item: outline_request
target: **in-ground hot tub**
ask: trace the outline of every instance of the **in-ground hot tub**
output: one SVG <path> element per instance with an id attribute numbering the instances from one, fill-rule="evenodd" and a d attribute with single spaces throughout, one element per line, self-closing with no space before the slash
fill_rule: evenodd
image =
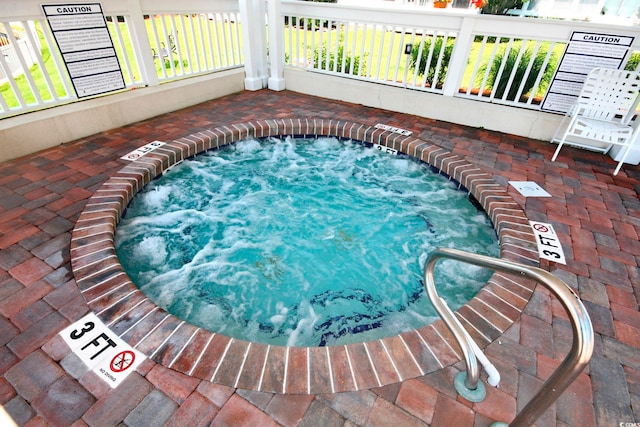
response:
<path id="1" fill-rule="evenodd" d="M 309 138 L 247 139 L 189 159 L 147 185 L 131 202 L 115 233 L 118 257 L 129 277 L 152 301 L 173 315 L 210 331 L 253 342 L 300 347 L 337 345 L 376 340 L 419 328 L 439 319 L 424 290 L 422 277 L 426 258 L 437 247 L 461 248 L 482 255 L 499 256 L 497 237 L 486 215 L 459 186 L 411 156 L 383 153 L 371 145 L 325 137 Z M 438 281 L 442 295 L 454 309 L 469 301 L 488 280 L 492 272 L 474 266 L 446 261 L 437 266 Z"/>
<path id="2" fill-rule="evenodd" d="M 501 256 L 520 262 L 535 265 L 538 261 L 537 252 L 527 219 L 517 204 L 504 189 L 476 166 L 459 157 L 419 139 L 356 123 L 325 120 L 284 119 L 239 124 L 190 135 L 162 146 L 127 166 L 103 185 L 90 200 L 78 221 L 72 237 L 72 264 L 77 283 L 90 306 L 115 332 L 132 345 L 165 366 L 196 377 L 235 387 L 279 393 L 326 393 L 376 387 L 425 374 L 456 362 L 460 357 L 453 339 L 441 321 L 393 336 L 360 343 L 320 347 L 297 347 L 259 344 L 204 330 L 168 313 L 149 300 L 132 282 L 123 270 L 115 253 L 113 239 L 116 226 L 130 200 L 145 184 L 171 166 L 198 153 L 245 139 L 287 135 L 306 136 L 332 136 L 386 146 L 420 159 L 451 179 L 480 203 L 491 219 L 499 236 Z M 459 316 L 482 346 L 500 336 L 519 315 L 532 292 L 533 285 L 495 273 L 478 294 L 458 310 Z"/>

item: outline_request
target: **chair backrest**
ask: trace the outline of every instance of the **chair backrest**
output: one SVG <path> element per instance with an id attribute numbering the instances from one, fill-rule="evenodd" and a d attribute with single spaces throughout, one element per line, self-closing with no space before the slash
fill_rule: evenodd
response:
<path id="1" fill-rule="evenodd" d="M 624 70 L 601 68 L 594 68 L 587 76 L 577 101 L 582 110 L 581 115 L 591 118 L 608 121 L 614 121 L 626 124 L 632 119 L 640 99 L 640 72 Z"/>

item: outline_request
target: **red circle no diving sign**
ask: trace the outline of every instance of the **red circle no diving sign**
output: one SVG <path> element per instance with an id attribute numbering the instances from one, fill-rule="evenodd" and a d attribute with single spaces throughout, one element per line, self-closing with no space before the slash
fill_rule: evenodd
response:
<path id="1" fill-rule="evenodd" d="M 542 233 L 546 233 L 550 231 L 549 228 L 542 224 L 537 224 L 537 223 L 533 225 L 533 227 L 534 229 Z"/>
<path id="2" fill-rule="evenodd" d="M 122 372 L 129 368 L 133 363 L 135 359 L 135 353 L 129 350 L 125 350 L 115 355 L 110 364 L 111 371 L 116 372 Z"/>

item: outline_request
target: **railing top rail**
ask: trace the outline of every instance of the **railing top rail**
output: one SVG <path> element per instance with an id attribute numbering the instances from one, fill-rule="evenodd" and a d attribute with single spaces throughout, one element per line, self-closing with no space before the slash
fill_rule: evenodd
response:
<path id="1" fill-rule="evenodd" d="M 239 0 L 190 0 L 177 2 L 174 0 L 138 0 L 139 9 L 132 9 L 131 1 L 127 0 L 110 0 L 101 2 L 103 12 L 107 15 L 129 15 L 132 10 L 142 10 L 143 12 L 175 14 L 188 13 L 200 13 L 210 11 L 239 11 Z M 62 2 L 50 2 L 39 0 L 21 0 L 19 1 L 10 1 L 8 5 L 3 4 L 0 14 L 0 21 L 16 21 L 43 20 L 45 17 L 42 8 L 42 4 L 57 4 Z"/>
<path id="2" fill-rule="evenodd" d="M 433 277 L 436 262 L 442 258 L 446 258 L 475 265 L 493 270 L 498 270 L 534 280 L 547 288 L 558 299 L 568 315 L 572 326 L 573 334 L 573 340 L 571 349 L 563 361 L 535 395 L 510 424 L 512 426 L 527 426 L 533 424 L 574 380 L 589 362 L 593 351 L 594 343 L 594 334 L 592 324 L 585 308 L 577 295 L 562 281 L 549 272 L 536 267 L 527 266 L 516 262 L 471 253 L 455 249 L 439 248 L 430 255 L 425 266 L 425 286 L 432 302 L 437 294 Z M 469 346 L 465 339 L 459 339 L 455 333 L 461 347 Z M 464 354 L 474 352 L 469 348 L 463 349 Z M 454 331 L 455 327 L 445 320 L 448 327 Z M 476 363 L 472 357 L 468 363 Z"/>
<path id="3" fill-rule="evenodd" d="M 459 31 L 463 25 L 471 25 L 471 32 L 475 34 L 486 34 L 513 37 L 566 42 L 574 31 L 611 33 L 617 35 L 626 35 L 635 37 L 632 49 L 640 50 L 640 38 L 637 27 L 625 25 L 618 25 L 577 21 L 567 21 L 552 19 L 536 19 L 524 17 L 487 15 L 470 12 L 466 9 L 458 10 L 454 8 L 448 9 L 446 13 L 423 8 L 391 7 L 377 7 L 369 5 L 363 6 L 309 2 L 304 2 L 293 0 L 282 0 L 282 14 L 307 14 L 316 18 L 375 23 L 420 28 L 430 27 L 455 31 Z"/>

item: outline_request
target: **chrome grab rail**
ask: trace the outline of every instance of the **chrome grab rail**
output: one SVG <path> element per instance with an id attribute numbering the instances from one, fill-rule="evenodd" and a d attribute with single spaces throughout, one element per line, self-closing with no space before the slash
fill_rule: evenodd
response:
<path id="1" fill-rule="evenodd" d="M 467 370 L 465 385 L 471 389 L 475 389 L 479 378 L 479 367 L 470 341 L 472 339 L 449 308 L 438 295 L 434 281 L 434 272 L 436 263 L 441 257 L 475 265 L 493 270 L 498 270 L 534 280 L 543 285 L 559 300 L 569 317 L 573 331 L 573 340 L 571 349 L 563 361 L 536 394 L 509 425 L 514 426 L 531 426 L 575 379 L 588 363 L 593 352 L 594 338 L 592 324 L 584 306 L 576 294 L 562 281 L 547 271 L 510 261 L 448 248 L 438 248 L 430 255 L 426 263 L 424 271 L 425 287 L 428 295 L 436 310 L 455 337 L 462 350 Z"/>

